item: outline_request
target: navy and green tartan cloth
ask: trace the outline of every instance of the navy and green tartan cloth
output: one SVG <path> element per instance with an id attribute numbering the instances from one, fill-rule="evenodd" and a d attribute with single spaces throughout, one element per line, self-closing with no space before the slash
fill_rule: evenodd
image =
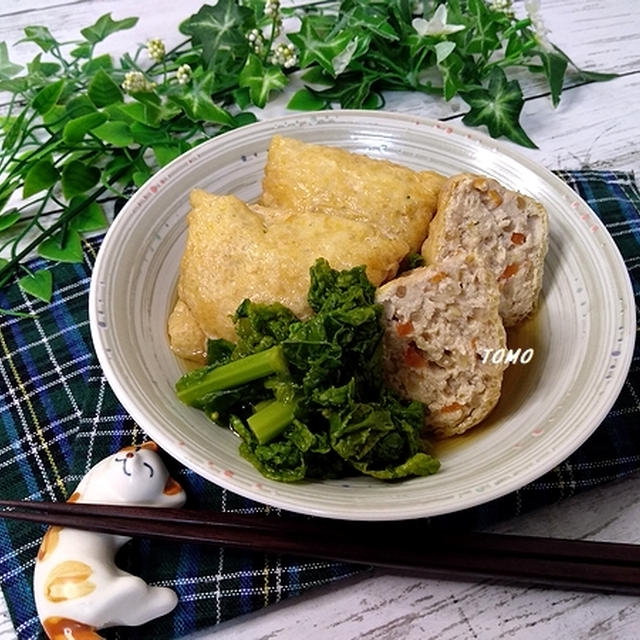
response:
<path id="1" fill-rule="evenodd" d="M 0 290 L 0 307 L 34 315 L 26 318 L 0 314 L 0 496 L 5 499 L 64 501 L 90 465 L 132 442 L 141 442 L 144 436 L 115 398 L 103 376 L 92 349 L 87 312 L 87 297 L 92 269 L 101 238 L 86 242 L 83 264 L 61 264 L 51 267 L 56 287 L 53 300 L 48 306 L 25 297 L 15 284 Z M 205 628 L 358 572 L 365 568 L 345 564 L 302 560 L 255 552 L 233 551 L 211 546 L 166 543 L 137 539 L 125 545 L 116 559 L 121 567 L 153 584 L 171 587 L 179 594 L 179 603 L 174 612 L 140 627 L 104 630 L 107 638 L 175 638 Z M 640 415 L 640 377 L 638 373 L 640 346 L 637 342 L 629 376 L 613 409 L 590 439 L 557 468 L 516 492 L 485 505 L 462 512 L 432 519 L 432 525 L 479 527 L 573 495 L 585 489 L 627 476 L 640 470 L 640 431 L 637 426 Z M 640 194 L 630 173 L 583 171 L 558 174 L 588 202 L 607 226 L 619 248 L 629 271 L 637 300 L 640 292 Z M 0 581 L 19 639 L 43 638 L 32 595 L 32 568 L 45 526 L 0 520 Z M 225 511 L 270 513 L 270 509 L 217 487 L 166 457 L 171 474 L 183 485 L 189 497 L 188 505 Z"/>

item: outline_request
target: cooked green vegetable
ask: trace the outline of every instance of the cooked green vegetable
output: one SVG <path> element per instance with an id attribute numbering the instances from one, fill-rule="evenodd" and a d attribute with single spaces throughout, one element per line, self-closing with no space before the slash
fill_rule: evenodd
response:
<path id="1" fill-rule="evenodd" d="M 258 352 L 241 359 L 196 370 L 187 374 L 180 379 L 176 385 L 176 389 L 179 399 L 188 404 L 193 405 L 205 403 L 209 394 L 233 388 L 269 375 L 278 373 L 285 374 L 287 370 L 287 366 L 282 354 L 282 348 L 277 345 L 267 350 Z"/>
<path id="2" fill-rule="evenodd" d="M 337 272 L 322 258 L 312 266 L 308 302 L 315 314 L 303 322 L 281 304 L 264 305 L 245 300 L 237 309 L 233 319 L 239 340 L 235 346 L 224 340 L 209 341 L 207 366 L 184 375 L 176 384 L 177 395 L 185 403 L 203 410 L 213 420 L 232 429 L 241 439 L 240 453 L 268 478 L 283 481 L 346 476 L 361 473 L 382 479 L 394 479 L 436 473 L 440 462 L 428 453 L 428 444 L 421 438 L 425 407 L 421 403 L 405 401 L 384 387 L 382 375 L 382 340 L 381 307 L 374 301 L 375 289 L 367 279 L 364 266 Z"/>

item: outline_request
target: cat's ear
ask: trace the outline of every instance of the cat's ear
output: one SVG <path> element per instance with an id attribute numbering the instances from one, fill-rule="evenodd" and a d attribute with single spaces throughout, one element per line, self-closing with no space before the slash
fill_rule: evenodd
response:
<path id="1" fill-rule="evenodd" d="M 118 453 L 125 452 L 134 452 L 141 449 L 148 449 L 157 453 L 159 449 L 158 445 L 153 441 L 146 441 L 139 445 L 129 445 L 121 448 Z"/>
<path id="2" fill-rule="evenodd" d="M 174 479 L 170 476 L 169 476 L 163 490 L 163 494 L 171 496 L 171 495 L 175 495 L 183 492 L 181 485 Z"/>
<path id="3" fill-rule="evenodd" d="M 170 476 L 168 476 L 161 496 L 159 496 L 159 506 L 182 506 L 186 499 L 186 495 L 181 485 L 174 479 Z"/>

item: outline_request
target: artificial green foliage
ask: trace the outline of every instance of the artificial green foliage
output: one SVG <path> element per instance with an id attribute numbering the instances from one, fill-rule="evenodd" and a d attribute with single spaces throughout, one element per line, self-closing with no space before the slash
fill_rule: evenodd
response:
<path id="1" fill-rule="evenodd" d="M 566 54 L 536 31 L 538 18 L 518 14 L 507 0 L 359 0 L 323 1 L 286 9 L 274 0 L 220 0 L 186 17 L 167 37 L 180 33 L 187 39 L 167 52 L 160 40 L 147 42 L 118 58 L 94 50 L 112 34 L 136 26 L 137 17 L 114 18 L 107 13 L 82 30 L 78 41 L 62 42 L 44 25 L 29 25 L 18 43 L 0 42 L 0 90 L 11 97 L 0 121 L 0 287 L 14 276 L 25 292 L 33 295 L 33 281 L 23 262 L 37 248 L 52 259 L 76 259 L 81 234 L 108 222 L 101 213 L 109 201 L 128 196 L 163 166 L 192 147 L 220 133 L 255 121 L 265 106 L 286 88 L 294 74 L 304 86 L 291 94 L 289 108 L 303 110 L 338 108 L 376 109 L 383 106 L 385 93 L 398 90 L 419 92 L 448 101 L 457 96 L 467 107 L 463 122 L 528 147 L 535 144 L 519 123 L 524 99 L 515 71 L 537 75 L 546 82 L 553 105 L 558 105 L 568 73 L 584 83 L 609 79 L 612 75 L 578 70 Z M 10 60 L 10 46 L 34 46 L 38 53 L 23 67 Z M 92 206 L 91 223 L 69 223 Z"/>

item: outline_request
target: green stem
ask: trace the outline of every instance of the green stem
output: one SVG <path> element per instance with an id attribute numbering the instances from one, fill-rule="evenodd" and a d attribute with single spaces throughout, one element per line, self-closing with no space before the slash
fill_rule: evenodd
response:
<path id="1" fill-rule="evenodd" d="M 279 435 L 293 421 L 296 402 L 284 403 L 277 400 L 274 400 L 267 403 L 247 419 L 247 423 L 253 433 L 261 445 L 268 443 Z"/>
<path id="2" fill-rule="evenodd" d="M 179 380 L 177 384 L 177 394 L 179 399 L 186 404 L 191 405 L 197 404 L 203 397 L 212 392 L 228 389 L 277 373 L 286 373 L 287 366 L 280 346 L 275 346 L 268 349 L 222 365 L 208 371 L 204 375 L 187 386 L 181 387 Z M 190 378 L 181 378 L 185 380 Z"/>
<path id="3" fill-rule="evenodd" d="M 29 127 L 38 114 L 34 112 L 22 126 L 24 130 L 22 135 L 13 146 L 13 151 L 9 154 L 7 159 L 0 166 L 0 175 L 4 174 L 7 168 L 15 159 L 18 153 L 22 148 L 25 140 L 30 133 Z"/>
<path id="4" fill-rule="evenodd" d="M 12 240 L 13 245 L 11 249 L 11 260 L 9 264 L 15 260 L 16 255 L 19 242 L 29 233 L 29 231 L 35 227 L 40 226 L 39 217 L 49 201 L 53 188 L 50 188 L 42 198 L 40 202 L 40 205 L 32 218 L 21 232 L 14 238 Z M 0 269 L 0 276 L 2 275 L 2 271 Z"/>

